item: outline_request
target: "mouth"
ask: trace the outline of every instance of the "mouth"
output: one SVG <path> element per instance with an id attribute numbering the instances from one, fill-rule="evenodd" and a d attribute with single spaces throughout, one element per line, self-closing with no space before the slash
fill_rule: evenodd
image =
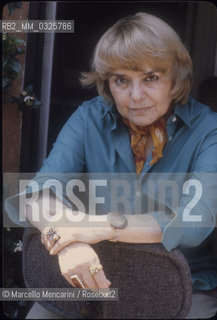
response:
<path id="1" fill-rule="evenodd" d="M 153 107 L 151 106 L 147 106 L 149 107 L 145 107 L 133 108 L 128 108 L 130 112 L 136 112 L 140 113 L 141 112 L 145 112 L 151 109 Z"/>

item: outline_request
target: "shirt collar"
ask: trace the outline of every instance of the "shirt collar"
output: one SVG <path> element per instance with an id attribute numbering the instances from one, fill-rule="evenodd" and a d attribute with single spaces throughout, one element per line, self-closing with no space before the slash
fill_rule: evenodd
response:
<path id="1" fill-rule="evenodd" d="M 175 104 L 174 113 L 176 115 L 189 127 L 191 127 L 191 116 L 190 112 L 191 98 L 189 98 L 188 102 L 186 104 L 182 105 L 178 104 Z"/>
<path id="2" fill-rule="evenodd" d="M 114 103 L 110 103 L 106 101 L 106 107 L 101 117 L 101 119 L 104 119 L 107 115 L 111 115 L 110 116 L 113 120 L 113 124 L 111 128 L 111 130 L 115 130 L 117 127 L 117 122 L 120 116 L 118 112 L 115 104 Z"/>
<path id="3" fill-rule="evenodd" d="M 190 97 L 187 103 L 183 105 L 178 104 L 175 104 L 174 111 L 174 115 L 176 115 L 189 127 L 191 127 L 191 118 L 190 111 L 191 99 Z M 116 109 L 115 104 L 107 102 L 106 103 L 106 107 L 102 115 L 101 119 L 102 119 L 109 113 L 110 113 L 116 123 L 118 117 L 118 113 Z"/>
<path id="4" fill-rule="evenodd" d="M 106 115 L 112 111 L 113 107 L 113 103 L 109 103 L 109 102 L 102 98 L 103 100 L 103 104 L 107 105 L 106 106 L 104 109 L 104 111 L 101 116 L 101 119 L 103 119 Z"/>

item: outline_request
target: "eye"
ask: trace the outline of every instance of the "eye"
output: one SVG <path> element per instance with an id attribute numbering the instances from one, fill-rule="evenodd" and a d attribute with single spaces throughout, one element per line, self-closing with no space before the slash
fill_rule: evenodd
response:
<path id="1" fill-rule="evenodd" d="M 152 82 L 152 81 L 156 81 L 160 78 L 159 77 L 155 75 L 151 75 L 147 77 L 143 80 L 145 81 Z"/>
<path id="2" fill-rule="evenodd" d="M 120 79 L 116 79 L 115 82 L 117 85 L 123 85 L 128 83 L 128 79 L 122 78 L 118 78 Z"/>

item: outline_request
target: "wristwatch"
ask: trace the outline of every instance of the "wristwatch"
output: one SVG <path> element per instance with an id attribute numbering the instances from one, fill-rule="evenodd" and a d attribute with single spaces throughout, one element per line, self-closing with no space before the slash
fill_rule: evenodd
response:
<path id="1" fill-rule="evenodd" d="M 113 227 L 118 229 L 122 229 L 126 227 L 128 223 L 127 219 L 122 213 L 116 212 L 109 212 L 108 215 L 108 221 L 109 221 L 111 226 L 113 226 Z"/>

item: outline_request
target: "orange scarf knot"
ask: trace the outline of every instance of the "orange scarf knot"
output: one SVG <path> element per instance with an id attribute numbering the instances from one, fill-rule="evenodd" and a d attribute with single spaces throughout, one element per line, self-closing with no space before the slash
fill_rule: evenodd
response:
<path id="1" fill-rule="evenodd" d="M 145 150 L 147 142 L 147 137 L 150 132 L 154 146 L 152 153 L 152 161 L 150 161 L 150 165 L 155 164 L 163 155 L 163 150 L 165 145 L 167 141 L 167 137 L 166 122 L 164 118 L 161 118 L 152 124 L 145 127 L 138 126 L 134 124 L 130 121 L 128 119 L 122 118 L 123 122 L 128 126 L 130 130 L 131 142 L 131 146 L 134 156 L 136 167 L 136 171 L 139 176 L 143 168 L 145 160 L 146 160 L 145 155 Z"/>

